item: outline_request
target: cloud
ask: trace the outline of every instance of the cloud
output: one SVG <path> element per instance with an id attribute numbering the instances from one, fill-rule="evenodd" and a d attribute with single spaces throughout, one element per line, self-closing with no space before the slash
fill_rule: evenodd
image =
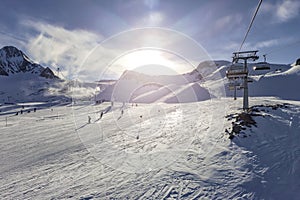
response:
<path id="1" fill-rule="evenodd" d="M 156 27 L 154 26 L 159 26 L 163 23 L 164 19 L 164 17 L 163 13 L 155 11 L 152 11 L 148 14 L 147 14 L 143 17 L 138 20 L 137 23 L 139 26 L 152 27 L 150 26 Z"/>
<path id="2" fill-rule="evenodd" d="M 27 21 L 23 21 L 22 25 L 35 31 L 38 34 L 31 35 L 26 46 L 29 56 L 39 63 L 49 66 L 55 67 L 60 67 L 65 76 L 70 77 L 74 76 L 77 70 L 85 58 L 94 47 L 101 41 L 102 37 L 93 33 L 87 31 L 81 30 L 68 30 L 62 27 L 52 25 L 39 22 Z"/>
<path id="3" fill-rule="evenodd" d="M 298 1 L 286 0 L 281 3 L 283 4 L 279 4 L 276 11 L 276 14 L 279 20 L 283 22 L 287 21 L 298 16 L 300 7 L 300 2 Z"/>
<path id="4" fill-rule="evenodd" d="M 275 46 L 279 44 L 280 42 L 280 40 L 278 39 L 270 39 L 272 40 L 261 41 L 259 42 L 255 45 L 254 45 L 256 49 L 264 48 L 269 47 Z"/>
<path id="5" fill-rule="evenodd" d="M 159 4 L 160 3 L 159 0 L 144 0 L 144 4 L 149 8 L 151 9 L 156 8 Z"/>
<path id="6" fill-rule="evenodd" d="M 0 45 L 1 47 L 6 46 L 12 46 L 21 47 L 19 46 L 23 47 L 26 43 L 26 40 L 23 38 L 16 36 L 5 31 L 0 31 Z"/>
<path id="7" fill-rule="evenodd" d="M 208 56 L 204 50 L 193 40 L 187 36 L 178 32 L 169 29 L 155 28 L 150 28 L 134 29 L 122 32 L 104 40 L 102 36 L 83 30 L 69 30 L 60 26 L 53 25 L 41 22 L 28 21 L 21 21 L 28 36 L 28 41 L 25 47 L 27 53 L 30 58 L 44 66 L 52 67 L 52 69 L 60 68 L 60 74 L 69 79 L 78 79 L 84 81 L 93 81 L 105 78 L 110 78 L 115 77 L 123 72 L 123 70 L 133 68 L 132 63 L 122 57 L 129 52 L 150 47 L 156 49 L 160 49 L 173 52 L 181 59 L 190 61 L 195 66 L 202 60 L 207 60 Z M 137 55 L 131 59 L 143 61 L 140 65 L 147 64 L 145 59 L 138 58 L 141 57 Z M 183 68 L 181 63 L 179 68 Z"/>
<path id="8" fill-rule="evenodd" d="M 286 22 L 297 17 L 299 15 L 300 7 L 300 2 L 295 0 L 284 0 L 275 4 L 267 3 L 263 3 L 262 8 L 262 12 L 265 13 L 270 14 L 277 23 Z"/>
<path id="9" fill-rule="evenodd" d="M 223 16 L 216 20 L 215 25 L 215 31 L 221 31 L 225 29 L 229 29 L 231 30 L 238 26 L 242 21 L 242 15 L 238 14 L 235 14 L 231 15 Z"/>

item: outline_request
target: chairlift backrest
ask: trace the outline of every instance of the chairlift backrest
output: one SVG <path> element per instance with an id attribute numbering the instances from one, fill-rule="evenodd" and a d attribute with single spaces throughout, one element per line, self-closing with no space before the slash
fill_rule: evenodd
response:
<path id="1" fill-rule="evenodd" d="M 229 68 L 229 70 L 244 70 L 244 65 L 241 63 L 233 63 Z"/>
<path id="2" fill-rule="evenodd" d="M 233 63 L 226 72 L 227 79 L 228 78 L 241 78 L 246 77 L 248 73 L 247 68 L 245 71 L 244 65 L 241 63 Z"/>
<path id="3" fill-rule="evenodd" d="M 253 70 L 257 71 L 258 70 L 270 70 L 270 64 L 266 62 L 258 62 L 260 63 L 256 63 L 256 64 L 253 68 Z"/>

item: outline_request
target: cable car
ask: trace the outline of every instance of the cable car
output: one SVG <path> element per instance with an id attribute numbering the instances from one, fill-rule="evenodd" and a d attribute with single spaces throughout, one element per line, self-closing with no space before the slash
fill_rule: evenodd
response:
<path id="1" fill-rule="evenodd" d="M 226 72 L 227 79 L 228 78 L 242 78 L 247 77 L 248 73 L 247 69 L 245 69 L 243 64 L 241 63 L 236 63 L 232 64 Z"/>

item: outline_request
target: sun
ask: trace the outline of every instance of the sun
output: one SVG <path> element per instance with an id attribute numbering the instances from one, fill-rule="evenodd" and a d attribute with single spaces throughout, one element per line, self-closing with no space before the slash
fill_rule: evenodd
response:
<path id="1" fill-rule="evenodd" d="M 114 64 L 116 66 L 121 66 L 126 70 L 131 70 L 140 72 L 152 75 L 172 75 L 181 73 L 186 70 L 187 72 L 188 63 L 177 56 L 169 52 L 164 51 L 159 49 L 138 49 L 140 50 L 133 51 L 123 56 L 117 60 Z"/>

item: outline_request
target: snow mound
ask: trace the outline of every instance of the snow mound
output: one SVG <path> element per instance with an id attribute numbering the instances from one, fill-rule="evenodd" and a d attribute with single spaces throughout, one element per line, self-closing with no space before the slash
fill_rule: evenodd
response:
<path id="1" fill-rule="evenodd" d="M 300 100 L 300 94 L 298 91 L 298 85 L 300 81 L 300 67 L 297 65 L 273 64 L 269 64 L 271 70 L 253 70 L 256 65 L 255 63 L 249 63 L 248 66 L 249 73 L 249 77 L 253 82 L 248 83 L 249 91 L 249 96 L 256 97 L 268 96 L 273 97 L 277 97 L 282 99 L 291 100 Z M 219 67 L 216 71 L 210 71 L 205 80 L 204 86 L 207 88 L 215 88 L 216 90 L 220 90 L 225 87 L 225 92 L 227 97 L 233 96 L 233 91 L 229 91 L 229 81 L 226 77 L 226 71 L 228 70 L 231 63 L 227 62 L 229 63 Z M 238 88 L 243 85 L 241 80 L 236 80 L 240 85 L 238 86 L 237 94 L 238 98 L 243 96 L 243 90 Z"/>
<path id="2" fill-rule="evenodd" d="M 152 76 L 132 71 L 125 71 L 120 78 L 120 79 L 113 84 L 105 87 L 97 96 L 96 99 L 101 102 L 106 101 L 130 102 L 143 103 L 163 102 L 170 103 L 180 103 L 193 102 L 197 101 L 210 99 L 210 95 L 207 89 L 201 86 L 200 81 L 202 80 L 202 76 L 195 70 L 192 72 L 180 75 L 172 75 Z"/>
<path id="3" fill-rule="evenodd" d="M 299 144 L 300 138 L 300 118 L 299 113 L 300 109 L 299 105 L 291 104 L 295 102 L 283 103 L 266 103 L 264 104 L 259 104 L 251 107 L 251 113 L 242 113 L 229 116 L 233 124 L 232 129 L 234 132 L 231 138 L 233 143 L 246 151 L 250 152 L 249 157 L 252 161 L 248 166 L 252 165 L 250 170 L 256 175 L 251 181 L 242 183 L 241 187 L 253 192 L 253 197 L 268 199 L 297 199 L 299 194 L 300 162 L 299 156 L 300 148 Z"/>

